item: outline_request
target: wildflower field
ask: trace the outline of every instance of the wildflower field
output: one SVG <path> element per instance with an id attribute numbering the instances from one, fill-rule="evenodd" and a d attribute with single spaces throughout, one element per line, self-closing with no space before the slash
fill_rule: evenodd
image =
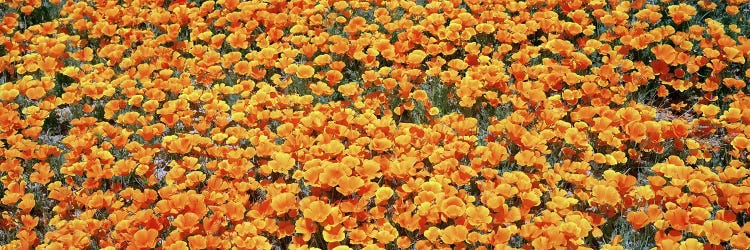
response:
<path id="1" fill-rule="evenodd" d="M 428 249 L 583 248 L 602 249 L 750 249 L 750 86 L 750 3 L 746 0 L 713 1 L 529 0 L 399 1 L 221 0 L 213 1 L 159 0 L 1 0 L 0 11 L 0 249 Z"/>

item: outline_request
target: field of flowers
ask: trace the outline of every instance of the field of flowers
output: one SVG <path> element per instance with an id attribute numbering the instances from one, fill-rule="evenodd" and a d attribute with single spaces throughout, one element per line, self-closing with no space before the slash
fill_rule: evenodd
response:
<path id="1" fill-rule="evenodd" d="M 750 37 L 750 5 L 747 0 L 712 1 L 530 0 L 399 1 L 219 0 L 215 1 L 157 0 L 2 0 L 0 4 L 0 240 L 1 249 L 203 249 L 290 248 L 359 249 L 496 248 L 721 249 L 750 247 L 750 98 Z"/>

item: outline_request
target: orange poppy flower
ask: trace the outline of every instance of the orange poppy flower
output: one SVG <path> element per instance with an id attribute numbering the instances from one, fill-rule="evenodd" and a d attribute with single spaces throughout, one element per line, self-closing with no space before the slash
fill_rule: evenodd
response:
<path id="1" fill-rule="evenodd" d="M 39 219 L 40 218 L 29 215 L 21 215 L 20 218 L 24 229 L 28 230 L 32 229 L 38 225 Z"/>
<path id="2" fill-rule="evenodd" d="M 328 40 L 333 42 L 329 47 L 330 51 L 334 53 L 343 55 L 347 53 L 350 49 L 351 47 L 348 41 L 348 39 L 345 39 L 339 36 L 333 36 Z"/>
<path id="3" fill-rule="evenodd" d="M 118 123 L 126 125 L 135 125 L 136 122 L 140 115 L 138 112 L 126 112 L 126 113 L 119 115 L 117 121 L 119 122 Z"/>
<path id="4" fill-rule="evenodd" d="M 170 143 L 169 146 L 170 151 L 176 153 L 181 154 L 185 154 L 191 151 L 193 147 L 193 142 L 191 138 L 184 137 L 175 140 Z"/>
<path id="5" fill-rule="evenodd" d="M 179 229 L 185 232 L 192 232 L 198 228 L 194 227 L 199 223 L 201 218 L 197 215 L 195 213 L 187 212 L 188 213 L 181 214 L 176 217 L 173 222 L 173 226 L 174 225 Z"/>
<path id="6" fill-rule="evenodd" d="M 440 114 L 440 109 L 436 107 L 432 107 L 428 110 L 428 114 L 432 116 L 436 116 Z"/>
<path id="7" fill-rule="evenodd" d="M 343 84 L 338 87 L 338 91 L 345 96 L 353 97 L 357 95 L 361 91 L 359 87 L 358 83 L 352 82 L 351 83 Z"/>
<path id="8" fill-rule="evenodd" d="M 715 118 L 717 114 L 721 111 L 719 107 L 715 105 L 711 104 L 712 105 L 701 105 L 699 109 L 699 110 L 703 115 L 705 117 L 711 118 Z"/>
<path id="9" fill-rule="evenodd" d="M 379 204 L 390 199 L 393 195 L 394 193 L 392 189 L 388 187 L 379 187 L 375 193 L 375 202 Z"/>
<path id="10" fill-rule="evenodd" d="M 322 201 L 313 201 L 308 204 L 302 208 L 303 216 L 308 219 L 321 223 L 325 221 L 333 211 L 333 208 L 328 204 Z"/>
<path id="11" fill-rule="evenodd" d="M 364 160 L 361 165 L 356 166 L 355 169 L 358 175 L 364 177 L 369 180 L 376 177 L 379 173 L 380 169 L 380 163 L 377 162 L 372 160 Z"/>
<path id="12" fill-rule="evenodd" d="M 159 102 L 155 100 L 149 100 L 144 103 L 143 103 L 142 107 L 144 110 L 145 111 L 151 113 L 157 110 L 159 106 Z"/>
<path id="13" fill-rule="evenodd" d="M 705 249 L 704 244 L 699 241 L 695 238 L 689 238 L 679 243 L 678 247 L 676 243 L 673 245 L 662 246 L 664 249 L 671 248 L 683 250 L 701 249 Z M 667 242 L 670 242 L 670 244 L 675 242 L 675 240 L 668 239 Z"/>
<path id="14" fill-rule="evenodd" d="M 451 225 L 440 231 L 440 239 L 446 244 L 455 244 L 463 242 L 467 239 L 468 234 L 468 230 L 465 226 L 461 225 Z"/>
<path id="15" fill-rule="evenodd" d="M 286 153 L 280 152 L 274 152 L 271 156 L 272 160 L 268 162 L 268 165 L 273 171 L 281 173 L 287 173 L 296 165 L 296 160 Z"/>
<path id="16" fill-rule="evenodd" d="M 351 169 L 342 167 L 342 166 L 335 164 L 331 164 L 325 167 L 324 166 L 324 171 L 319 176 L 319 182 L 327 185 L 332 187 L 339 185 L 339 181 L 344 177 L 351 175 Z"/>
<path id="17" fill-rule="evenodd" d="M 679 230 L 686 230 L 689 224 L 690 224 L 689 219 L 689 215 L 686 210 L 679 208 L 671 209 L 664 214 L 664 219 L 669 222 L 669 225 L 673 228 Z"/>
<path id="18" fill-rule="evenodd" d="M 688 183 L 688 187 L 691 192 L 694 193 L 702 193 L 706 191 L 708 186 L 707 187 L 707 183 L 702 180 L 698 179 L 691 179 Z"/>
<path id="19" fill-rule="evenodd" d="M 603 185 L 596 185 L 592 190 L 593 197 L 598 203 L 607 205 L 614 206 L 621 202 L 621 198 L 620 195 L 614 187 Z"/>
<path id="20" fill-rule="evenodd" d="M 726 110 L 722 116 L 721 115 L 720 119 L 725 120 L 729 122 L 736 122 L 740 120 L 742 116 L 742 110 L 738 108 L 730 107 L 730 108 Z"/>
<path id="21" fill-rule="evenodd" d="M 421 50 L 415 50 L 410 53 L 409 54 L 406 59 L 406 62 L 411 65 L 420 65 L 427 56 L 427 55 L 428 54 Z"/>
<path id="22" fill-rule="evenodd" d="M 455 218 L 461 216 L 465 213 L 465 204 L 463 200 L 457 197 L 453 196 L 443 200 L 440 204 L 440 211 L 445 215 L 450 218 Z"/>
<path id="23" fill-rule="evenodd" d="M 326 242 L 339 242 L 345 239 L 346 235 L 346 233 L 345 228 L 340 223 L 339 225 L 331 226 L 326 226 L 323 232 L 323 237 Z"/>
<path id="24" fill-rule="evenodd" d="M 737 218 L 737 216 L 734 212 L 727 210 L 720 210 L 715 212 L 715 219 L 720 220 L 731 223 L 734 222 L 736 222 Z"/>
<path id="25" fill-rule="evenodd" d="M 725 47 L 722 49 L 727 59 L 731 62 L 742 64 L 746 63 L 745 62 L 745 58 L 742 51 L 734 47 Z"/>
<path id="26" fill-rule="evenodd" d="M 251 74 L 252 70 L 252 66 L 248 61 L 242 60 L 234 64 L 233 68 L 232 68 L 234 72 L 240 75 L 247 76 Z"/>
<path id="27" fill-rule="evenodd" d="M 312 66 L 306 65 L 298 65 L 296 69 L 296 76 L 302 79 L 306 79 L 310 78 L 315 74 L 315 70 Z"/>
<path id="28" fill-rule="evenodd" d="M 343 79 L 343 75 L 340 71 L 336 70 L 330 70 L 326 72 L 326 79 L 329 85 L 333 86 Z M 341 92 L 341 89 L 338 90 Z"/>
<path id="29" fill-rule="evenodd" d="M 296 233 L 298 233 L 302 234 L 302 240 L 307 241 L 309 241 L 313 233 L 314 234 L 318 229 L 318 224 L 311 220 L 303 217 L 296 220 L 294 229 Z M 357 238 L 353 235 L 353 233 L 349 235 L 353 238 Z"/>
<path id="30" fill-rule="evenodd" d="M 192 235 L 187 238 L 189 247 L 184 249 L 206 249 L 207 247 L 207 240 L 205 236 L 201 235 Z"/>
<path id="31" fill-rule="evenodd" d="M 680 24 L 691 19 L 695 15 L 697 14 L 696 8 L 690 5 L 689 5 L 683 3 L 678 5 L 671 5 L 667 7 L 669 15 L 676 24 Z"/>
<path id="32" fill-rule="evenodd" d="M 310 88 L 313 93 L 314 94 L 318 96 L 329 96 L 333 94 L 335 92 L 334 89 L 330 88 L 329 85 L 321 81 L 318 82 L 310 85 Z"/>
<path id="33" fill-rule="evenodd" d="M 21 201 L 17 206 L 21 211 L 23 213 L 27 213 L 31 211 L 36 205 L 35 198 L 34 200 L 35 195 L 31 193 L 27 193 L 22 196 Z"/>
<path id="34" fill-rule="evenodd" d="M 36 100 L 40 99 L 46 95 L 46 92 L 44 88 L 40 86 L 36 87 L 33 87 L 26 90 L 25 93 L 26 96 L 31 99 Z"/>
<path id="35" fill-rule="evenodd" d="M 350 176 L 346 176 L 341 178 L 338 182 L 338 187 L 335 189 L 339 192 L 344 195 L 351 195 L 355 193 L 365 184 L 363 180 L 359 177 Z"/>
<path id="36" fill-rule="evenodd" d="M 224 205 L 224 211 L 228 218 L 233 221 L 242 221 L 245 217 L 246 208 L 244 206 L 241 202 L 231 201 L 233 202 L 229 202 Z"/>
<path id="37" fill-rule="evenodd" d="M 39 240 L 35 232 L 30 230 L 19 230 L 14 236 L 18 239 L 13 241 L 9 246 L 21 249 L 29 249 Z M 84 236 L 86 234 L 78 230 L 73 236 L 74 238 L 69 241 L 74 243 L 74 247 L 82 248 L 86 245 L 89 245 L 88 238 Z M 16 246 L 13 246 L 15 242 Z"/>
<path id="38" fill-rule="evenodd" d="M 327 54 L 317 55 L 313 60 L 313 64 L 317 66 L 325 66 L 331 63 L 331 56 Z"/>
<path id="39" fill-rule="evenodd" d="M 429 182 L 425 182 L 420 185 L 420 188 L 424 191 L 435 193 L 440 193 L 442 192 L 442 188 L 441 186 L 442 184 L 436 181 L 427 181 Z"/>
<path id="40" fill-rule="evenodd" d="M 426 238 L 430 241 L 432 242 L 436 242 L 440 236 L 440 229 L 436 227 L 432 226 L 429 228 L 423 233 L 425 237 Z"/>
<path id="41" fill-rule="evenodd" d="M 556 54 L 567 55 L 568 53 L 574 49 L 574 45 L 569 41 L 560 39 L 554 39 L 552 40 L 551 40 L 545 44 L 545 48 Z"/>
<path id="42" fill-rule="evenodd" d="M 48 163 L 38 163 L 34 165 L 34 167 L 36 171 L 31 174 L 29 178 L 30 181 L 45 185 L 50 181 L 53 176 L 54 178 L 54 172 L 51 171 L 50 166 Z"/>
<path id="43" fill-rule="evenodd" d="M 590 82 L 586 81 L 581 85 L 581 89 L 585 95 L 590 96 L 594 96 L 598 94 L 601 91 L 597 84 L 593 82 Z"/>
<path id="44" fill-rule="evenodd" d="M 381 152 L 389 150 L 393 145 L 393 143 L 390 139 L 381 137 L 382 138 L 376 138 L 370 141 L 369 148 L 375 151 Z"/>
<path id="45" fill-rule="evenodd" d="M 467 218 L 468 216 L 468 221 L 471 225 L 476 226 L 488 224 L 492 222 L 492 218 L 490 215 L 489 210 L 487 207 L 481 206 L 476 207 L 474 206 L 469 206 L 466 210 Z"/>
<path id="46" fill-rule="evenodd" d="M 730 223 L 725 222 L 720 220 L 710 220 L 704 222 L 703 226 L 706 233 L 706 236 L 711 244 L 719 245 L 721 242 L 730 240 L 734 233 L 730 226 Z"/>
<path id="47" fill-rule="evenodd" d="M 534 151 L 528 150 L 522 150 L 514 156 L 514 158 L 517 164 L 521 166 L 534 166 L 537 157 Z"/>
<path id="48" fill-rule="evenodd" d="M 650 221 L 654 221 L 659 220 L 662 218 L 663 214 L 663 212 L 661 208 L 657 206 L 649 206 L 646 210 L 646 212 L 648 216 Z"/>
<path id="49" fill-rule="evenodd" d="M 238 49 L 246 49 L 249 47 L 249 43 L 248 38 L 246 34 L 242 32 L 233 32 L 226 38 L 226 42 L 231 46 Z"/>
<path id="50" fill-rule="evenodd" d="M 739 249 L 746 249 L 750 247 L 750 237 L 748 237 L 746 233 L 741 232 L 731 237 L 730 244 L 733 247 Z"/>
<path id="51" fill-rule="evenodd" d="M 381 225 L 380 226 L 374 233 L 375 234 L 373 238 L 377 240 L 379 243 L 383 244 L 387 244 L 392 242 L 397 238 L 399 234 L 398 232 L 390 223 L 386 222 Z"/>
<path id="52" fill-rule="evenodd" d="M 154 229 L 139 229 L 133 236 L 132 243 L 135 247 L 142 248 L 155 248 L 158 232 L 158 231 Z"/>
<path id="53" fill-rule="evenodd" d="M 641 211 L 636 211 L 628 213 L 627 217 L 628 223 L 629 221 L 634 228 L 634 229 L 638 230 L 642 228 L 647 224 L 649 223 L 649 217 L 645 212 Z"/>
<path id="54" fill-rule="evenodd" d="M 5 102 L 13 100 L 19 95 L 19 93 L 18 89 L 12 88 L 14 89 L 0 89 L 0 100 L 7 101 Z"/>
<path id="55" fill-rule="evenodd" d="M 285 213 L 297 207 L 297 200 L 295 195 L 291 193 L 285 192 L 287 193 L 282 193 L 271 198 L 270 207 L 279 214 Z"/>

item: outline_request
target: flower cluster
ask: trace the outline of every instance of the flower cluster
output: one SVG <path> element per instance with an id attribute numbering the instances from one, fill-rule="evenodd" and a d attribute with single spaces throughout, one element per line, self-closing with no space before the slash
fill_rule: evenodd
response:
<path id="1" fill-rule="evenodd" d="M 750 38 L 749 0 L 713 1 L 576 0 L 432 1 L 238 1 L 113 1 L 10 0 L 0 3 L 0 231 L 0 246 L 9 249 L 50 248 L 136 249 L 321 248 L 339 249 L 516 248 L 750 248 L 750 95 Z"/>

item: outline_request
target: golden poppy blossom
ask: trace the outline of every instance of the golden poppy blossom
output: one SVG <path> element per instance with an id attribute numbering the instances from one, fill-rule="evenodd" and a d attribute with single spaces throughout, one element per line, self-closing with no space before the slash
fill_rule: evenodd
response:
<path id="1" fill-rule="evenodd" d="M 270 206 L 277 214 L 282 214 L 287 212 L 297 207 L 297 201 L 295 195 L 287 192 L 288 193 L 282 193 L 272 197 L 271 199 Z"/>
<path id="2" fill-rule="evenodd" d="M 306 65 L 301 65 L 297 67 L 296 72 L 297 77 L 304 79 L 310 78 L 315 74 L 315 70 L 312 66 Z"/>
<path id="3" fill-rule="evenodd" d="M 621 199 L 620 195 L 615 188 L 609 186 L 603 185 L 596 185 L 592 190 L 593 197 L 595 198 L 598 203 L 607 205 L 614 206 L 620 203 Z"/>
<path id="4" fill-rule="evenodd" d="M 152 248 L 155 246 L 157 237 L 158 231 L 154 229 L 143 229 L 136 231 L 133 237 L 133 242 L 132 242 L 136 247 L 141 248 Z"/>

